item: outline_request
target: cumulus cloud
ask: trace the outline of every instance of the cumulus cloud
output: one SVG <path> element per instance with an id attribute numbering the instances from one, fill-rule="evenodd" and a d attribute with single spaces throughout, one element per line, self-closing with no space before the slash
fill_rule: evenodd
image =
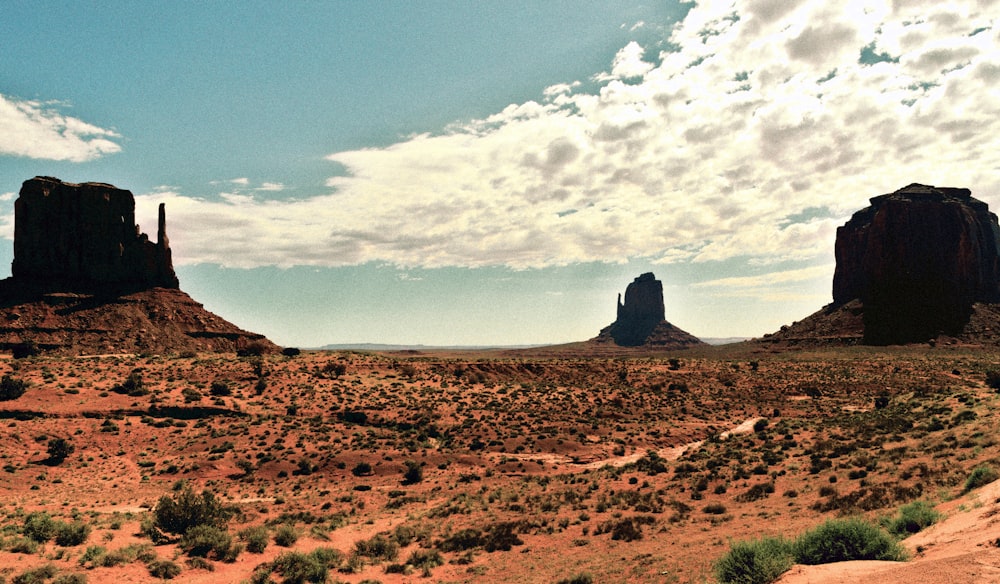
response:
<path id="1" fill-rule="evenodd" d="M 348 172 L 328 179 L 329 194 L 289 201 L 259 200 L 251 196 L 199 199 L 168 192 L 149 196 L 166 201 L 180 233 L 172 233 L 177 261 L 247 266 L 307 264 L 335 266 L 374 261 L 421 267 L 505 265 L 520 269 L 596 261 L 623 262 L 636 258 L 660 263 L 741 260 L 758 266 L 790 261 L 828 263 L 837 226 L 872 197 L 915 182 L 968 187 L 995 207 L 1000 186 L 1000 106 L 995 87 L 1000 74 L 1000 34 L 995 7 L 973 0 L 944 3 L 853 0 L 837 3 L 750 0 L 699 3 L 664 37 L 661 52 L 632 42 L 621 49 L 606 71 L 585 84 L 569 80 L 541 91 L 541 99 L 512 105 L 485 119 L 456 123 L 441 132 L 415 135 L 385 147 L 334 153 L 327 157 Z M 823 217 L 811 217 L 803 210 L 825 208 Z"/>
<path id="2" fill-rule="evenodd" d="M 113 131 L 104 129 L 63 114 L 55 104 L 28 100 L 20 100 L 0 94 L 0 155 L 7 155 L 50 160 L 81 162 L 92 160 L 108 154 L 119 152 L 122 148 L 113 139 L 121 137 Z"/>

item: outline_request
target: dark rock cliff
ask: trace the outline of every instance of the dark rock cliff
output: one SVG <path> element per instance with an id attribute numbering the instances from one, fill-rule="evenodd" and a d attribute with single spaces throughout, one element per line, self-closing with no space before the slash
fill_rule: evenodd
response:
<path id="1" fill-rule="evenodd" d="M 15 206 L 15 232 L 12 274 L 15 281 L 44 288 L 71 291 L 129 292 L 157 287 L 178 288 L 179 284 L 172 266 L 171 252 L 166 234 L 165 210 L 162 204 L 159 209 L 158 241 L 152 243 L 135 223 L 134 198 L 131 192 L 101 183 L 72 184 L 48 177 L 37 177 L 24 182 Z"/>
<path id="2" fill-rule="evenodd" d="M 957 335 L 963 330 L 975 302 L 994 303 L 1000 301 L 1000 231 L 996 217 L 983 202 L 973 199 L 968 189 L 944 188 L 913 184 L 893 193 L 873 198 L 870 206 L 854 214 L 850 221 L 838 229 L 835 247 L 836 267 L 833 285 L 834 306 L 840 306 L 857 299 L 864 305 L 864 342 L 868 344 L 895 344 L 924 341 L 942 334 Z"/>

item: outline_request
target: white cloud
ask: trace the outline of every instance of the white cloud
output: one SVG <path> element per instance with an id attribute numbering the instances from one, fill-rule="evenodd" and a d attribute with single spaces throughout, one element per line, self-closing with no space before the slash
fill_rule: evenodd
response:
<path id="1" fill-rule="evenodd" d="M 595 91 L 573 82 L 545 88 L 542 100 L 513 104 L 486 119 L 454 124 L 439 134 L 417 134 L 390 146 L 330 154 L 349 173 L 328 179 L 331 194 L 289 201 L 259 200 L 249 196 L 204 200 L 164 192 L 149 197 L 168 201 L 176 261 L 236 265 L 344 265 L 373 261 L 422 267 L 504 265 L 520 268 L 645 258 L 660 263 L 724 261 L 739 257 L 756 266 L 786 261 L 825 263 L 831 258 L 836 227 L 875 196 L 915 182 L 967 187 L 996 208 L 1000 189 L 1000 105 L 995 86 L 1000 73 L 998 9 L 972 0 L 945 3 L 856 0 L 834 3 L 756 0 L 700 3 L 670 32 L 669 50 L 655 57 L 635 42 L 621 48 Z M 809 207 L 829 210 L 823 218 L 788 222 Z M 866 47 L 881 57 L 876 64 L 858 62 Z"/>
<path id="2" fill-rule="evenodd" d="M 100 128 L 61 113 L 54 103 L 25 100 L 20 100 L 0 94 L 0 155 L 8 155 L 39 159 L 79 162 L 91 160 L 120 151 L 122 147 L 112 140 L 121 137 L 113 131 Z"/>

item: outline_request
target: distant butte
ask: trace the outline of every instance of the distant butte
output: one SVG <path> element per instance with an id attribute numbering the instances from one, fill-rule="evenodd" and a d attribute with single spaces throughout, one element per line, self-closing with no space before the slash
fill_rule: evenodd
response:
<path id="1" fill-rule="evenodd" d="M 996 342 L 1000 337 L 1000 229 L 996 215 L 989 211 L 987 204 L 972 197 L 968 189 L 911 184 L 897 191 L 872 198 L 870 206 L 855 213 L 838 231 L 835 245 L 836 267 L 833 283 L 833 303 L 805 319 L 763 339 L 769 341 L 852 343 L 876 345 L 923 343 L 943 336 L 970 342 Z"/>
<path id="2" fill-rule="evenodd" d="M 667 349 L 677 349 L 697 346 L 706 344 L 696 337 L 678 328 L 665 320 L 665 312 L 662 283 L 651 273 L 643 273 L 627 286 L 623 302 L 620 294 L 618 300 L 616 321 L 601 331 L 594 341 L 598 343 L 611 343 L 624 347 L 651 347 Z"/>
<path id="3" fill-rule="evenodd" d="M 0 348 L 12 350 L 28 346 L 60 354 L 109 353 L 153 353 L 191 351 L 232 351 L 256 343 L 258 348 L 277 349 L 261 335 L 247 332 L 211 313 L 180 290 L 167 237 L 165 207 L 160 204 L 157 239 L 154 243 L 135 224 L 133 193 L 104 183 L 67 183 L 51 177 L 37 177 L 24 182 L 15 206 L 14 258 L 11 278 L 0 281 Z"/>

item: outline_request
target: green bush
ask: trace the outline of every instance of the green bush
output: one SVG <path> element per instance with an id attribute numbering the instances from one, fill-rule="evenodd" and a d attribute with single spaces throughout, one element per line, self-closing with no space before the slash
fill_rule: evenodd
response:
<path id="1" fill-rule="evenodd" d="M 810 565 L 856 560 L 875 560 L 902 561 L 906 559 L 906 552 L 889 533 L 860 518 L 833 519 L 805 533 L 796 540 L 794 546 L 796 563 Z"/>
<path id="2" fill-rule="evenodd" d="M 405 563 L 416 568 L 428 571 L 432 568 L 439 566 L 444 565 L 445 561 L 441 553 L 436 550 L 427 550 L 419 549 L 413 551 Z"/>
<path id="3" fill-rule="evenodd" d="M 51 584 L 87 584 L 87 578 L 85 574 L 73 573 L 68 574 L 63 574 L 57 577 Z"/>
<path id="4" fill-rule="evenodd" d="M 89 536 L 92 528 L 87 524 L 80 522 L 66 523 L 58 522 L 55 531 L 55 541 L 57 545 L 65 547 L 77 546 L 85 543 Z"/>
<path id="5" fill-rule="evenodd" d="M 915 501 L 900 508 L 897 516 L 886 521 L 886 527 L 890 532 L 898 537 L 905 537 L 918 532 L 934 524 L 941 518 L 941 514 L 928 503 L 923 501 Z"/>
<path id="6" fill-rule="evenodd" d="M 75 447 L 67 440 L 63 438 L 56 438 L 49 441 L 47 447 L 47 452 L 50 461 L 57 463 L 61 463 L 75 451 Z"/>
<path id="7" fill-rule="evenodd" d="M 51 563 L 39 567 L 28 570 L 17 576 L 12 579 L 12 584 L 42 584 L 47 580 L 55 576 L 58 571 L 57 567 Z"/>
<path id="8" fill-rule="evenodd" d="M 147 568 L 151 576 L 161 579 L 172 579 L 180 575 L 182 570 L 180 566 L 174 562 L 169 560 L 156 560 L 148 564 Z"/>
<path id="9" fill-rule="evenodd" d="M 326 581 L 328 572 L 331 567 L 337 567 L 342 560 L 341 554 L 335 550 L 327 548 L 318 548 L 307 554 L 296 552 L 285 552 L 278 556 L 271 564 L 271 570 L 281 576 L 283 584 L 301 584 L 307 582 L 321 583 Z"/>
<path id="10" fill-rule="evenodd" d="M 284 547 L 291 547 L 296 543 L 299 537 L 299 533 L 297 529 L 291 525 L 284 524 L 279 526 L 275 531 L 274 536 L 274 540 L 275 544 Z"/>
<path id="11" fill-rule="evenodd" d="M 10 375 L 4 375 L 0 380 L 0 401 L 8 401 L 16 399 L 22 396 L 26 390 L 28 385 L 25 381 L 11 377 Z"/>
<path id="12" fill-rule="evenodd" d="M 22 531 L 23 535 L 38 543 L 45 543 L 52 539 L 55 534 L 57 525 L 48 513 L 42 512 L 32 512 L 26 517 Z"/>
<path id="13" fill-rule="evenodd" d="M 354 543 L 354 553 L 360 556 L 366 557 L 373 560 L 392 561 L 396 559 L 399 551 L 399 545 L 394 541 L 380 534 L 378 534 L 367 540 L 361 540 Z"/>
<path id="14" fill-rule="evenodd" d="M 768 584 L 776 580 L 794 564 L 793 544 L 782 538 L 766 537 L 760 539 L 732 542 L 728 553 L 717 560 L 714 566 L 715 576 L 721 584 Z"/>
<path id="15" fill-rule="evenodd" d="M 179 542 L 180 549 L 190 556 L 207 558 L 211 554 L 216 560 L 223 560 L 231 557 L 231 551 L 233 547 L 232 537 L 226 531 L 210 525 L 196 525 L 186 531 Z"/>
<path id="16" fill-rule="evenodd" d="M 144 385 L 140 372 L 137 370 L 133 370 L 123 383 L 113 386 L 110 390 L 116 393 L 123 394 L 134 397 L 142 396 L 151 393 Z"/>
<path id="17" fill-rule="evenodd" d="M 269 533 L 267 528 L 263 526 L 255 526 L 243 530 L 239 533 L 239 537 L 246 543 L 246 548 L 248 552 L 259 554 L 264 552 L 268 544 L 270 538 Z"/>
<path id="18" fill-rule="evenodd" d="M 195 526 L 204 525 L 224 529 L 235 510 L 219 501 L 212 492 L 206 490 L 200 494 L 195 494 L 189 485 L 185 483 L 174 497 L 165 495 L 161 497 L 154 511 L 154 526 L 160 530 L 173 534 L 182 535 Z"/>
<path id="19" fill-rule="evenodd" d="M 585 574 L 579 574 L 567 579 L 558 580 L 557 584 L 593 584 L 593 577 L 589 574 L 583 573 Z"/>
<path id="20" fill-rule="evenodd" d="M 964 491 L 967 492 L 986 485 L 1000 478 L 1000 475 L 991 466 L 983 464 L 974 469 L 967 479 L 964 486 Z"/>

